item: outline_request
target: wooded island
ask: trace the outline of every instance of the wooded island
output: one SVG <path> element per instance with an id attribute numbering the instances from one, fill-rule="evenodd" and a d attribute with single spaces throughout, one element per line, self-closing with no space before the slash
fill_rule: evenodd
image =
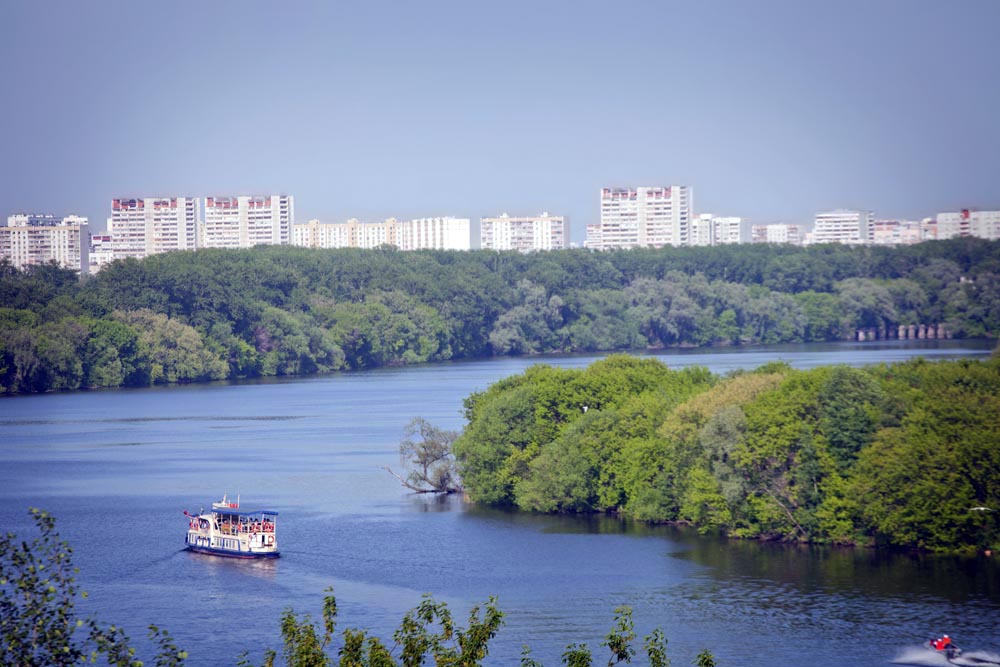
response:
<path id="1" fill-rule="evenodd" d="M 822 543 L 908 547 L 949 552 L 987 550 L 1000 544 L 996 510 L 1000 505 L 1000 360 L 929 362 L 922 359 L 858 369 L 839 365 L 798 371 L 779 363 L 719 378 L 702 368 L 669 369 L 658 360 L 613 355 L 580 370 L 537 365 L 466 399 L 467 426 L 453 447 L 467 494 L 475 502 L 543 512 L 613 512 L 640 520 L 684 523 L 738 537 Z"/>

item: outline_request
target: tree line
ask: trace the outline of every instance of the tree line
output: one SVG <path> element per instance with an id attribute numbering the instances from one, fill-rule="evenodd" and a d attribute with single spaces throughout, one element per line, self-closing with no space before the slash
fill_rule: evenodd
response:
<path id="1" fill-rule="evenodd" d="M 904 547 L 949 552 L 984 550 L 1000 546 L 1000 447 L 1000 359 L 929 362 L 922 359 L 864 368 L 836 366 L 797 371 L 780 362 L 719 378 L 701 367 L 671 370 L 659 361 L 614 354 L 582 370 L 536 365 L 465 399 L 467 425 L 452 447 L 467 495 L 475 502 L 541 512 L 607 512 L 645 521 L 682 523 L 735 537 L 836 544 Z"/>
<path id="2" fill-rule="evenodd" d="M 575 249 L 529 254 L 510 252 L 397 251 L 393 248 L 322 250 L 282 246 L 170 253 L 115 263 L 81 282 L 73 272 L 49 265 L 15 269 L 7 262 L 0 263 L 0 393 L 13 393 L 304 374 L 497 355 L 614 351 L 683 346 L 824 341 L 852 339 L 858 329 L 889 332 L 901 325 L 941 325 L 956 337 L 995 336 L 1000 329 L 1000 241 L 958 239 L 894 248 L 829 245 L 801 248 L 765 245 L 625 250 L 599 253 Z"/>

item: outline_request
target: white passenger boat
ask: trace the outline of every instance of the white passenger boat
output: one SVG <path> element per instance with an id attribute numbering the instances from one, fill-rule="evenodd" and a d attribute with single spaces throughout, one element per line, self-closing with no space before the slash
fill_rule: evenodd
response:
<path id="1" fill-rule="evenodd" d="M 275 558 L 279 556 L 276 528 L 277 511 L 267 510 L 241 510 L 239 500 L 232 502 L 224 495 L 220 502 L 213 503 L 210 512 L 201 511 L 197 516 L 184 511 L 189 521 L 186 539 L 187 548 L 196 552 L 235 558 Z"/>

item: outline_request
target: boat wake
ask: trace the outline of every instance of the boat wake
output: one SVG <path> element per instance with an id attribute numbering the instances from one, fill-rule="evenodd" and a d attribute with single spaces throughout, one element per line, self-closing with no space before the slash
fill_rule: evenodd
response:
<path id="1" fill-rule="evenodd" d="M 903 648 L 891 662 L 896 664 L 900 664 L 927 667 L 946 667 L 950 666 L 967 667 L 1000 667 L 1000 654 L 984 651 L 964 651 L 959 655 L 949 660 L 944 653 L 930 648 L 924 645 L 920 645 Z"/>

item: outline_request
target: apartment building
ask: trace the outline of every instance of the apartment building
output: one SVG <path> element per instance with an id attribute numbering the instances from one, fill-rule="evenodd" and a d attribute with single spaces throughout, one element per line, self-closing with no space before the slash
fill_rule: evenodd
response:
<path id="1" fill-rule="evenodd" d="M 203 219 L 198 246 L 209 248 L 245 248 L 264 244 L 281 245 L 290 244 L 294 219 L 294 197 L 287 195 L 262 195 L 258 196 L 214 196 L 205 198 Z"/>
<path id="2" fill-rule="evenodd" d="M 689 246 L 711 246 L 744 243 L 743 221 L 742 217 L 722 217 L 709 214 L 700 214 L 691 221 L 691 230 L 689 236 Z"/>
<path id="3" fill-rule="evenodd" d="M 480 247 L 484 249 L 503 250 L 514 250 L 522 252 L 561 249 L 567 248 L 567 232 L 566 221 L 563 216 L 550 216 L 547 211 L 535 216 L 511 217 L 506 212 L 497 217 L 485 217 L 480 219 Z"/>
<path id="4" fill-rule="evenodd" d="M 795 224 L 775 223 L 774 224 L 754 225 L 751 228 L 751 243 L 767 243 L 801 245 L 804 239 L 803 226 Z"/>
<path id="5" fill-rule="evenodd" d="M 198 227 L 200 207 L 198 199 L 190 197 L 148 197 L 144 198 L 117 198 L 112 200 L 111 216 L 108 220 L 107 231 L 111 238 L 111 254 L 114 259 L 141 258 L 160 253 L 181 250 L 194 250 L 198 245 Z"/>
<path id="6" fill-rule="evenodd" d="M 471 222 L 469 218 L 460 218 L 448 216 L 442 217 L 422 218 L 398 223 L 398 233 L 397 246 L 404 251 L 425 249 L 446 250 L 471 250 Z"/>
<path id="7" fill-rule="evenodd" d="M 115 259 L 113 249 L 113 236 L 110 234 L 91 234 L 89 246 L 89 274 L 96 274 Z"/>
<path id="8" fill-rule="evenodd" d="M 347 247 L 371 249 L 384 245 L 392 245 L 402 250 L 436 249 L 455 250 L 469 250 L 471 246 L 470 218 L 436 217 L 405 221 L 389 218 L 381 222 L 361 222 L 353 218 L 344 223 L 323 223 L 317 220 L 311 220 L 307 223 L 293 225 L 292 244 L 301 246 L 323 248 L 336 248 Z"/>
<path id="9" fill-rule="evenodd" d="M 644 247 L 682 246 L 690 245 L 691 219 L 693 197 L 690 186 L 671 186 L 609 187 L 601 189 L 600 202 L 601 249 Z"/>
<path id="10" fill-rule="evenodd" d="M 8 217 L 6 226 L 0 227 L 0 257 L 8 259 L 15 268 L 22 269 L 29 265 L 44 264 L 54 261 L 63 267 L 87 274 L 89 245 L 88 218 L 72 215 L 60 218 L 52 215 L 26 214 L 16 214 Z"/>
<path id="11" fill-rule="evenodd" d="M 822 212 L 815 215 L 813 231 L 807 235 L 807 242 L 812 244 L 831 243 L 862 245 L 869 242 L 869 231 L 873 222 L 873 213 L 869 211 L 839 209 L 834 211 Z"/>
<path id="12" fill-rule="evenodd" d="M 937 239 L 945 239 L 970 236 L 993 240 L 1000 239 L 1000 211 L 981 211 L 966 209 L 955 212 L 938 213 L 936 217 Z"/>
<path id="13" fill-rule="evenodd" d="M 874 220 L 869 230 L 869 243 L 873 245 L 908 245 L 921 242 L 924 238 L 923 227 L 919 221 L 895 220 Z"/>
<path id="14" fill-rule="evenodd" d="M 291 244 L 296 246 L 316 248 L 340 248 L 351 247 L 350 223 L 357 221 L 351 221 L 347 224 L 324 223 L 316 219 L 311 219 L 306 223 L 292 225 L 292 233 Z"/>

